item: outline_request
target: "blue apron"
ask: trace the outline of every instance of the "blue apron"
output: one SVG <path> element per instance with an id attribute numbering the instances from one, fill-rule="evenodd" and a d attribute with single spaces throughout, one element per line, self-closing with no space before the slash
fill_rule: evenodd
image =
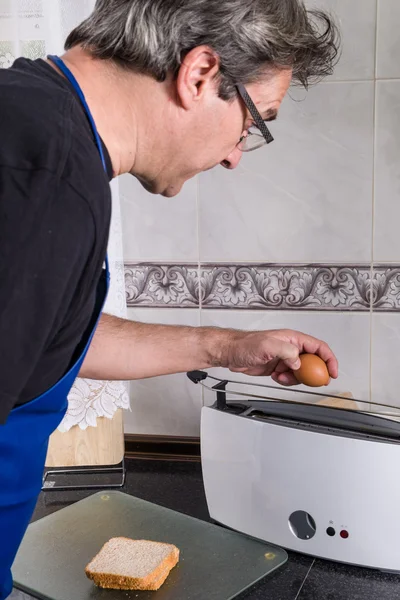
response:
<path id="1" fill-rule="evenodd" d="M 91 342 L 106 298 L 109 285 L 109 271 L 107 258 L 98 286 L 96 307 L 98 312 L 93 331 L 88 334 L 84 350 L 79 358 L 66 374 L 49 390 L 33 400 L 12 410 L 5 425 L 0 426 L 0 600 L 5 600 L 12 591 L 12 582 L 11 567 L 34 510 L 41 488 L 49 437 L 62 421 L 67 409 L 67 397 L 79 372 Z M 78 82 L 60 58 L 52 56 L 50 58 L 63 73 L 73 86 L 87 114 L 105 171 L 106 165 L 102 145 L 97 129 Z"/>

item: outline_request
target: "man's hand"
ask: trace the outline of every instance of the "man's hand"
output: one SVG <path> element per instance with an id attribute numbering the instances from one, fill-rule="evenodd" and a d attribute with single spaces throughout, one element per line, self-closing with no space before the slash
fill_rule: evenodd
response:
<path id="1" fill-rule="evenodd" d="M 287 386 L 299 384 L 292 372 L 300 367 L 299 354 L 305 353 L 316 354 L 325 361 L 331 378 L 338 378 L 338 362 L 327 344 L 313 337 L 292 330 L 273 330 L 261 332 L 237 332 L 227 350 L 226 355 L 222 360 L 222 365 L 228 368 L 233 372 L 239 372 L 254 376 L 271 376 L 274 381 Z"/>
<path id="2" fill-rule="evenodd" d="M 293 373 L 300 365 L 299 354 L 305 352 L 319 355 L 326 363 L 331 377 L 336 378 L 338 374 L 338 365 L 335 356 L 325 343 L 309 336 L 290 330 L 250 332 L 215 328 L 158 325 L 132 322 L 103 314 L 79 377 L 106 380 L 133 380 L 214 367 L 225 367 L 234 372 L 242 372 L 250 375 L 271 376 L 275 382 L 285 385 L 292 385 L 297 383 Z"/>

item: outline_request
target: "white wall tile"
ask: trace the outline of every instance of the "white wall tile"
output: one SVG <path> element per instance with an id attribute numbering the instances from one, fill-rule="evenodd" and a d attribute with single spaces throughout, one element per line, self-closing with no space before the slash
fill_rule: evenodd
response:
<path id="1" fill-rule="evenodd" d="M 377 74 L 378 78 L 400 78 L 400 38 L 399 34 L 400 12 L 400 4 L 399 0 L 379 0 L 378 5 L 378 24 L 377 47 Z"/>
<path id="2" fill-rule="evenodd" d="M 241 165 L 234 173 L 219 167 L 200 176 L 200 261 L 269 261 L 282 262 L 349 261 L 354 263 L 371 260 L 372 238 L 373 107 L 374 82 L 358 83 L 324 83 L 310 90 L 308 94 L 302 93 L 304 101 L 298 102 L 286 98 L 279 120 L 271 126 L 276 141 L 268 147 L 244 155 Z"/>
<path id="3" fill-rule="evenodd" d="M 307 6 L 328 9 L 339 18 L 343 39 L 343 55 L 331 80 L 308 91 L 293 90 L 283 106 L 279 120 L 270 126 L 277 141 L 267 148 L 244 156 L 241 166 L 234 173 L 218 168 L 201 175 L 199 180 L 188 182 L 178 199 L 166 199 L 148 194 L 135 179 L 125 176 L 121 181 L 125 260 L 175 262 L 270 262 L 301 263 L 316 262 L 349 263 L 370 262 L 372 255 L 374 77 L 376 33 L 378 29 L 377 72 L 379 78 L 399 78 L 399 81 L 380 81 L 377 85 L 377 109 L 374 261 L 379 262 L 400 262 L 400 248 L 397 225 L 400 221 L 400 124 L 400 43 L 397 28 L 400 17 L 400 0 L 306 0 Z M 371 365 L 371 316 L 367 313 L 338 313 L 213 310 L 129 309 L 129 318 L 150 322 L 197 325 L 201 324 L 250 329 L 294 328 L 319 337 L 331 344 L 340 361 L 340 378 L 322 391 L 333 394 L 348 391 L 365 400 L 370 400 L 372 374 L 372 400 L 398 404 L 396 373 L 400 343 L 400 322 L 397 314 L 373 314 L 372 372 Z M 184 374 L 132 383 L 132 413 L 126 413 L 126 432 L 169 435 L 199 435 L 200 415 L 203 398 L 201 387 L 191 384 Z M 218 376 L 260 382 L 257 378 L 247 378 L 218 369 L 209 371 Z M 197 239 L 197 193 L 200 186 L 199 214 L 200 240 Z M 214 394 L 204 393 L 205 403 L 214 402 Z M 291 394 L 282 388 L 281 397 L 291 398 Z"/>
<path id="4" fill-rule="evenodd" d="M 200 421 L 200 415 L 202 403 L 202 388 L 191 383 L 185 374 L 179 374 L 138 381 L 131 382 L 131 406 L 132 412 L 125 412 L 125 433 L 199 437 Z M 128 310 L 128 318 L 141 322 L 198 326 L 200 318 L 200 311 L 196 309 L 192 310 L 154 309 L 132 309 Z"/>
<path id="5" fill-rule="evenodd" d="M 351 80 L 374 79 L 375 57 L 376 11 L 377 0 L 307 0 L 306 5 L 311 8 L 317 8 L 327 10 L 335 17 L 339 24 L 342 38 L 342 54 L 339 62 L 332 77 L 333 80 Z"/>
<path id="6" fill-rule="evenodd" d="M 121 209 L 123 222 L 124 256 L 125 261 L 178 261 L 189 262 L 198 261 L 197 210 L 197 199 L 198 183 L 196 178 L 187 182 L 179 195 L 174 198 L 166 198 L 149 194 L 133 176 L 125 175 L 120 178 Z"/>
<path id="7" fill-rule="evenodd" d="M 262 330 L 287 328 L 297 330 L 316 337 L 327 342 L 335 353 L 339 361 L 339 378 L 326 387 L 322 388 L 322 393 L 337 394 L 351 392 L 353 396 L 362 400 L 369 401 L 370 339 L 370 315 L 355 313 L 317 313 L 234 311 L 224 311 L 204 310 L 201 314 L 202 325 L 209 326 L 229 327 L 250 330 Z M 261 383 L 276 386 L 270 378 L 249 378 L 221 369 L 214 369 L 209 372 L 217 377 Z M 206 405 L 214 402 L 216 395 L 207 391 L 204 396 Z M 283 387 L 279 397 L 293 399 L 294 394 L 284 393 Z M 311 391 L 304 386 L 297 386 L 300 391 Z M 311 397 L 301 396 L 302 400 L 311 401 Z M 246 388 L 251 393 L 257 393 L 254 389 Z"/>
<path id="8" fill-rule="evenodd" d="M 400 210 L 400 169 L 399 165 L 400 151 L 400 80 L 398 81 L 377 81 L 377 108 L 376 131 L 376 156 L 375 167 L 376 171 L 375 200 L 375 231 L 374 260 L 379 262 L 392 261 L 400 261 L 400 243 L 399 232 Z"/>
<path id="9" fill-rule="evenodd" d="M 373 315 L 372 344 L 372 401 L 379 403 L 384 403 L 400 407 L 399 382 L 400 333 L 400 315 L 395 313 L 382 313 Z M 376 411 L 376 406 L 372 408 Z M 382 409 L 383 412 L 388 409 Z"/>

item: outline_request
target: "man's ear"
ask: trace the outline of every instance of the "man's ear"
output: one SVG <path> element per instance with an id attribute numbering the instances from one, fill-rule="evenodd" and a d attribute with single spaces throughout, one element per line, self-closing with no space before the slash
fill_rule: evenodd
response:
<path id="1" fill-rule="evenodd" d="M 210 89 L 215 93 L 218 83 L 217 76 L 219 71 L 220 64 L 218 55 L 208 46 L 199 46 L 190 51 L 185 57 L 179 70 L 176 82 L 178 97 L 182 106 L 187 110 L 204 98 L 204 96 Z"/>

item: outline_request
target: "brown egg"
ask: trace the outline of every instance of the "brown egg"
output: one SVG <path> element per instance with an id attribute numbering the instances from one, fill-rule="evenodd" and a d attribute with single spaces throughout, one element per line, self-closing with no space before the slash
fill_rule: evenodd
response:
<path id="1" fill-rule="evenodd" d="M 301 365 L 300 369 L 293 372 L 298 382 L 310 387 L 321 387 L 326 385 L 330 382 L 330 378 L 326 363 L 317 355 L 309 354 L 300 354 Z"/>

